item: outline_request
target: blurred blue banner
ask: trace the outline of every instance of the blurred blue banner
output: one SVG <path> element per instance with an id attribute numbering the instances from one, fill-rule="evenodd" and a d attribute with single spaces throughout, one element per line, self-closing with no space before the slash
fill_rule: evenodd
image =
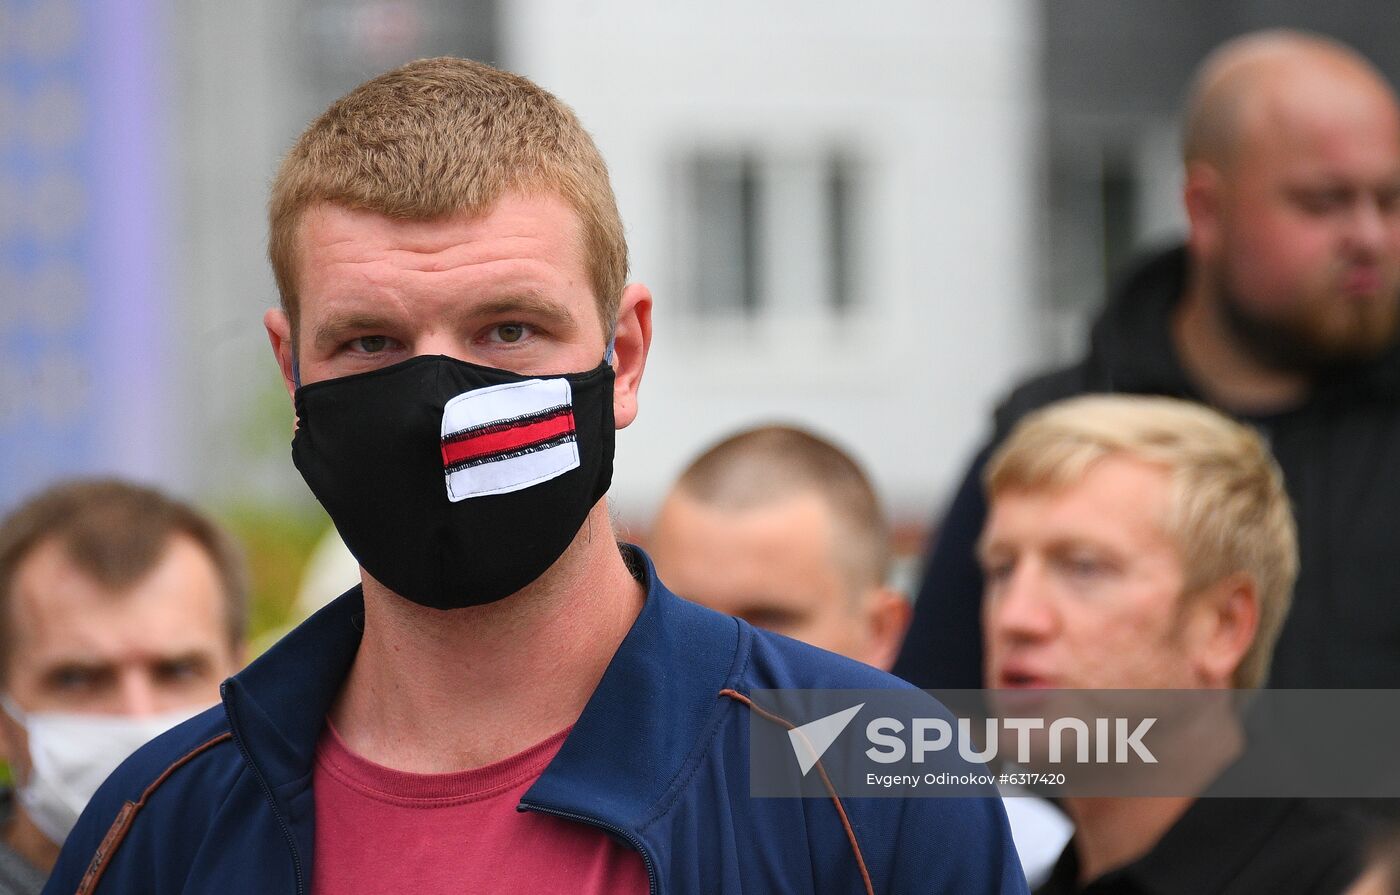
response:
<path id="1" fill-rule="evenodd" d="M 0 512 L 59 476 L 113 473 L 158 479 L 167 459 L 161 353 L 168 316 L 164 185 L 173 180 L 162 157 L 168 117 L 164 104 L 163 33 L 158 0 L 0 0 L 0 349 Z"/>

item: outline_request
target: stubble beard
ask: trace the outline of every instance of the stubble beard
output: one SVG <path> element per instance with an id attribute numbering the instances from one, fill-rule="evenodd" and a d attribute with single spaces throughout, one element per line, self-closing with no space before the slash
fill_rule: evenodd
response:
<path id="1" fill-rule="evenodd" d="M 1219 316 L 1231 338 L 1252 360 L 1268 369 L 1289 373 L 1322 374 L 1373 360 L 1396 342 L 1397 322 L 1396 304 L 1400 295 L 1375 300 L 1388 303 L 1383 313 L 1368 313 L 1360 306 L 1347 309 L 1350 316 L 1341 332 L 1329 337 L 1316 315 L 1303 313 L 1280 319 L 1269 319 L 1256 312 L 1241 297 L 1226 268 L 1223 264 L 1212 276 Z M 1339 302 L 1348 300 L 1339 295 L 1328 298 Z"/>

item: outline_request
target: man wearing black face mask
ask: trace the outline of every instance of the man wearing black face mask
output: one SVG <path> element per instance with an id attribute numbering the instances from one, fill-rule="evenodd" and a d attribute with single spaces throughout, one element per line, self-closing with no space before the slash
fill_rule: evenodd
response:
<path id="1" fill-rule="evenodd" d="M 1024 892 L 1000 804 L 985 799 L 853 800 L 750 799 L 749 727 L 772 722 L 751 711 L 745 693 L 766 688 L 899 687 L 894 678 L 683 602 L 660 585 L 646 556 L 614 542 L 603 497 L 611 480 L 614 429 L 631 423 L 651 334 L 648 290 L 626 284 L 626 247 L 603 161 L 570 110 L 526 80 L 460 59 L 416 62 L 363 84 L 315 121 L 286 158 L 272 191 L 270 252 L 284 303 L 264 319 L 298 417 L 292 457 L 362 567 L 362 582 L 225 684 L 222 712 L 201 717 L 141 753 L 102 788 L 71 837 L 49 891 L 314 893 L 867 891 Z"/>

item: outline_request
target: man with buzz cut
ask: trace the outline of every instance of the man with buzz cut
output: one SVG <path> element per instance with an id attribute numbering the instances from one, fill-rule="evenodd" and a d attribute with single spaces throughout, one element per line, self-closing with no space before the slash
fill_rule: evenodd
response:
<path id="1" fill-rule="evenodd" d="M 751 799 L 750 726 L 775 724 L 747 694 L 763 688 L 895 688 L 897 679 L 680 600 L 663 587 L 644 553 L 614 541 L 604 497 L 611 481 L 614 430 L 632 423 L 651 335 L 651 297 L 644 285 L 627 285 L 626 242 L 603 160 L 571 110 L 526 79 L 469 61 L 443 58 L 412 63 L 368 81 L 334 104 L 296 141 L 272 186 L 270 253 L 283 304 L 264 320 L 297 415 L 292 458 L 362 567 L 362 584 L 327 606 L 223 686 L 223 704 L 137 753 L 97 794 L 64 850 L 48 893 L 429 893 L 1024 892 L 1001 805 L 985 799 Z"/>
<path id="2" fill-rule="evenodd" d="M 1080 362 L 1019 385 L 996 412 L 992 441 L 979 452 L 947 512 L 930 555 L 909 635 L 893 671 L 921 687 L 977 687 L 981 671 L 980 605 L 983 588 L 973 549 L 988 513 L 979 480 L 987 458 L 1017 421 L 1040 406 L 1083 393 L 1155 394 L 1201 401 L 1264 431 L 1286 477 L 1298 527 L 1301 564 L 1293 613 L 1278 640 L 1271 682 L 1278 687 L 1400 687 L 1400 575 L 1393 521 L 1400 506 L 1400 110 L 1391 88 L 1372 64 L 1349 47 L 1320 36 L 1285 30 L 1244 35 L 1218 48 L 1201 66 L 1185 110 L 1182 195 L 1188 226 L 1185 244 L 1146 259 L 1109 299 Z"/>
<path id="3" fill-rule="evenodd" d="M 1021 422 L 988 461 L 984 481 L 990 516 L 976 548 L 985 580 L 986 687 L 1000 691 L 1110 690 L 1203 691 L 1247 690 L 1264 685 L 1279 632 L 1285 624 L 1298 563 L 1295 528 L 1279 468 L 1258 434 L 1204 406 L 1158 396 L 1083 396 L 1044 407 Z M 1192 761 L 1181 773 L 1200 779 L 1200 787 L 1178 777 L 1178 794 L 1146 797 L 1066 796 L 1060 803 L 1075 824 L 1075 834 L 1037 895 L 1099 895 L 1141 893 L 1160 895 L 1327 895 L 1341 892 L 1358 872 L 1362 834 L 1357 824 L 1328 805 L 1291 798 L 1202 797 L 1235 766 L 1249 767 L 1245 729 L 1231 712 L 1198 711 L 1203 730 L 1187 733 Z"/>
<path id="4" fill-rule="evenodd" d="M 891 558 L 889 530 L 876 492 L 860 466 L 837 446 L 803 429 L 780 425 L 766 425 L 739 432 L 708 448 L 685 469 L 661 505 L 649 542 L 660 575 L 677 594 L 745 621 L 888 671 L 893 662 L 911 612 L 905 598 L 886 584 Z"/>

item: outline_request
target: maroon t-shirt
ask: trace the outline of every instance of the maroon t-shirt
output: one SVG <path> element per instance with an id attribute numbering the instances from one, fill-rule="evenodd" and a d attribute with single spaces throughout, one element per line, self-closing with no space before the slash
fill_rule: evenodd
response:
<path id="1" fill-rule="evenodd" d="M 648 893 L 648 876 L 639 852 L 594 828 L 540 813 L 516 811 L 518 802 L 556 754 L 568 734 L 567 729 L 511 757 L 478 769 L 442 774 L 417 774 L 390 769 L 354 754 L 328 723 L 318 745 L 314 779 L 316 819 L 313 895 L 381 895 L 386 892 L 412 892 L 421 895 L 458 895 L 462 892 Z"/>

